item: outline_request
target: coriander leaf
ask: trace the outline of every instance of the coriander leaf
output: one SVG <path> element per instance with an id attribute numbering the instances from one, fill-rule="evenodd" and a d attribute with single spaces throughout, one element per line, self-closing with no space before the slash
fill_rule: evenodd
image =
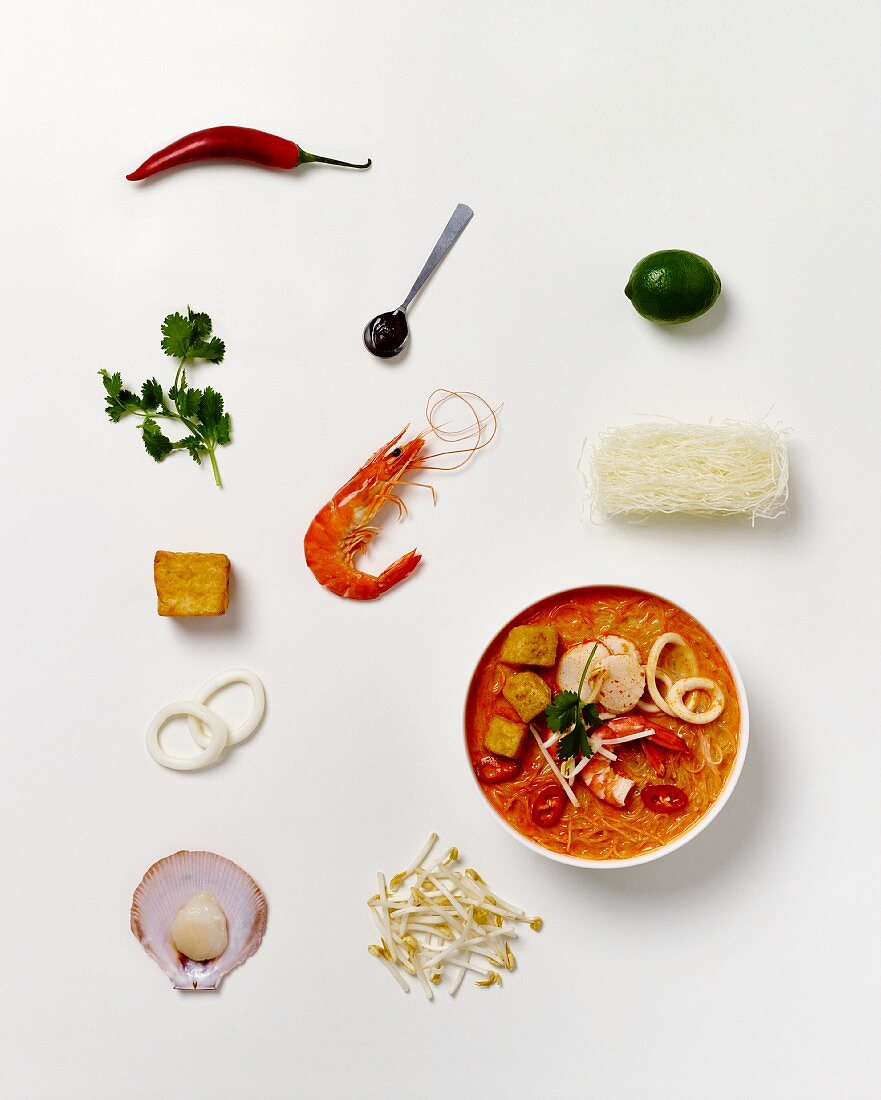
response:
<path id="1" fill-rule="evenodd" d="M 559 740 L 557 746 L 557 754 L 560 759 L 565 759 L 573 757 L 580 752 L 584 757 L 589 759 L 593 754 L 594 750 L 590 743 L 589 733 L 580 717 L 579 717 L 571 728 Z"/>
<path id="2" fill-rule="evenodd" d="M 143 410 L 147 412 L 153 411 L 161 406 L 163 402 L 163 393 L 162 388 L 157 380 L 154 378 L 146 381 L 142 384 L 140 405 Z"/>
<path id="3" fill-rule="evenodd" d="M 594 703 L 582 706 L 570 729 L 559 739 L 557 749 L 559 758 L 564 759 L 575 756 L 579 751 L 584 757 L 589 758 L 594 754 L 594 750 L 590 743 L 590 736 L 592 732 L 601 728 L 603 724 L 599 717 L 598 711 Z"/>
<path id="4" fill-rule="evenodd" d="M 199 403 L 199 419 L 204 427 L 211 430 L 216 428 L 223 414 L 224 403 L 222 396 L 210 387 L 206 387 Z"/>
<path id="5" fill-rule="evenodd" d="M 579 698 L 577 693 L 570 691 L 563 691 L 556 695 L 546 709 L 546 722 L 549 729 L 556 732 L 566 729 L 573 724 L 577 717 Z"/>
<path id="6" fill-rule="evenodd" d="M 199 340 L 203 340 L 210 336 L 212 329 L 212 323 L 210 317 L 205 313 L 196 313 L 188 306 L 187 313 L 187 319 L 190 325 L 193 337 Z"/>
<path id="7" fill-rule="evenodd" d="M 210 387 L 204 390 L 189 388 L 185 366 L 195 360 L 218 363 L 225 357 L 225 344 L 220 338 L 212 335 L 212 323 L 209 315 L 186 308 L 185 315 L 178 312 L 167 315 L 161 326 L 163 352 L 179 361 L 175 379 L 166 396 L 160 383 L 154 376 L 140 386 L 140 394 L 124 389 L 120 372 L 100 371 L 105 394 L 105 412 L 114 423 L 130 414 L 138 416 L 145 449 L 157 463 L 174 451 L 186 450 L 198 465 L 207 454 L 216 485 L 222 485 L 215 455 L 216 447 L 231 442 L 231 418 L 225 410 L 222 396 Z M 158 416 L 184 424 L 190 434 L 177 441 L 166 436 L 156 421 Z"/>
<path id="8" fill-rule="evenodd" d="M 228 444 L 231 438 L 231 421 L 229 413 L 225 413 L 220 419 L 214 433 L 215 440 L 217 444 L 222 446 Z"/>
<path id="9" fill-rule="evenodd" d="M 586 727 L 589 729 L 597 728 L 603 724 L 599 717 L 599 712 L 597 708 L 594 704 L 587 704 L 582 709 L 582 714 Z"/>
<path id="10" fill-rule="evenodd" d="M 225 345 L 223 341 L 217 337 L 215 337 L 208 341 L 199 340 L 194 343 L 191 350 L 191 356 L 194 358 L 201 358 L 213 363 L 218 363 L 222 361 L 225 351 Z"/>
<path id="11" fill-rule="evenodd" d="M 558 758 L 562 760 L 574 757 L 578 751 L 580 746 L 580 732 L 576 724 L 566 733 L 562 735 L 557 744 L 557 752 Z"/>
<path id="12" fill-rule="evenodd" d="M 144 444 L 149 455 L 157 462 L 161 462 L 173 449 L 172 443 L 164 434 L 157 423 L 150 418 L 146 418 L 141 425 Z"/>
<path id="13" fill-rule="evenodd" d="M 180 396 L 179 407 L 182 411 L 183 415 L 190 419 L 198 417 L 202 393 L 201 389 L 182 389 Z"/>
<path id="14" fill-rule="evenodd" d="M 124 416 L 138 408 L 140 403 L 137 397 L 129 391 L 122 388 L 121 376 L 118 372 L 112 375 L 102 370 L 100 372 L 105 390 L 105 411 L 112 422 L 119 422 Z"/>
<path id="15" fill-rule="evenodd" d="M 200 465 L 201 461 L 200 452 L 204 453 L 207 449 L 204 445 L 203 441 L 197 436 L 191 435 L 177 441 L 173 445 L 174 449 L 186 449 L 195 462 Z"/>
<path id="16" fill-rule="evenodd" d="M 163 338 L 161 342 L 161 347 L 166 354 L 176 358 L 183 359 L 187 357 L 193 332 L 193 326 L 189 319 L 183 317 L 177 312 L 166 317 L 161 327 Z"/>
<path id="17" fill-rule="evenodd" d="M 584 728 L 580 715 L 580 697 L 577 692 L 565 691 L 557 694 L 546 709 L 546 721 L 549 729 L 562 734 L 557 744 L 557 753 L 560 760 L 574 757 L 582 745 Z"/>
<path id="18" fill-rule="evenodd" d="M 102 369 L 99 373 L 103 378 L 103 385 L 110 397 L 115 398 L 119 395 L 122 385 L 121 375 L 118 371 L 111 376 L 107 371 Z"/>

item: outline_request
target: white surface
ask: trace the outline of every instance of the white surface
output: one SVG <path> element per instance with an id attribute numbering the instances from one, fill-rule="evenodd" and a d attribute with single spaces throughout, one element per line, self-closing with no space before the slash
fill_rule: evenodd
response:
<path id="1" fill-rule="evenodd" d="M 476 1096 L 868 1096 L 878 1082 L 878 520 L 878 6 L 872 3 L 351 4 L 301 3 L 10 4 L 3 32 L 4 629 L 0 1081 L 11 1097 L 441 1097 L 455 1080 Z M 743 671 L 754 719 L 749 760 L 733 800 L 706 833 L 666 860 L 614 875 L 565 868 L 528 853 L 490 820 L 468 783 L 459 727 L 464 685 L 485 640 L 511 612 L 552 589 L 606 578 L 658 589 L 715 625 Z M 589 527 L 579 519 L 576 461 L 583 437 L 646 412 L 696 418 L 762 416 L 792 425 L 793 505 L 788 518 L 755 528 L 713 523 Z M 439 505 L 413 489 L 411 519 L 378 539 L 374 563 L 417 544 L 426 562 L 400 589 L 373 606 L 337 601 L 312 581 L 300 545 L 313 511 L 377 445 L 419 414 L 434 385 L 470 387 L 505 405 L 498 442 L 459 476 L 436 477 Z M 404 996 L 366 950 L 373 932 L 364 903 L 379 867 L 396 870 L 435 827 L 500 889 L 546 917 L 502 990 L 465 987 L 456 1003 Z M 266 890 L 271 914 L 263 948 L 214 995 L 177 995 L 127 929 L 132 890 L 153 860 L 182 847 L 209 848 L 238 861 Z M 234 443 L 220 455 L 224 492 L 183 456 L 156 468 L 131 427 L 104 419 L 97 368 L 118 366 L 131 381 L 172 372 L 157 346 L 162 316 L 189 303 L 210 313 L 229 350 L 224 364 L 195 372 L 222 389 L 234 418 Z M 144 727 L 160 705 L 238 663 L 255 669 L 267 683 L 267 720 L 249 744 L 207 773 L 176 774 L 156 766 L 144 750 Z M 194 168 L 138 188 L 122 179 L 150 151 L 192 128 L 224 122 L 260 125 L 328 155 L 375 158 L 369 174 L 319 169 L 277 176 L 239 166 Z M 697 249 L 720 270 L 724 297 L 705 321 L 671 332 L 643 323 L 621 294 L 634 261 L 667 246 Z M 237 577 L 230 613 L 219 621 L 177 622 L 156 617 L 150 565 L 156 548 L 227 551 Z M 412 311 L 413 347 L 401 365 L 381 366 L 359 344 L 364 322 L 400 301 L 457 201 L 472 204 L 476 218 Z"/>

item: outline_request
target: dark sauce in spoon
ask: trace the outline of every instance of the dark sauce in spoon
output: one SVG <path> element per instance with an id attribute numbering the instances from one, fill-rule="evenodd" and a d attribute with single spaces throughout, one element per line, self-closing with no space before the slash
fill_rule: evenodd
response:
<path id="1" fill-rule="evenodd" d="M 401 351 L 408 340 L 409 332 L 406 314 L 399 309 L 378 315 L 371 320 L 365 328 L 363 335 L 364 344 L 371 353 L 382 358 L 392 358 Z"/>

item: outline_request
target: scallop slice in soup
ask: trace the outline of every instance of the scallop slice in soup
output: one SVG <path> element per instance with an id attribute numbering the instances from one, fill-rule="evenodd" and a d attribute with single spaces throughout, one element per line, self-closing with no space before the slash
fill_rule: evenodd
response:
<path id="1" fill-rule="evenodd" d="M 602 663 L 605 674 L 598 697 L 600 706 L 611 713 L 622 714 L 633 709 L 642 696 L 645 689 L 645 672 L 636 657 L 627 653 L 609 655 Z"/>
<path id="2" fill-rule="evenodd" d="M 603 643 L 591 640 L 572 647 L 563 654 L 558 664 L 556 674 L 558 686 L 561 691 L 578 691 L 584 669 L 595 646 L 596 650 L 590 662 L 590 667 L 581 689 L 581 700 L 586 703 L 595 701 L 600 693 L 604 675 L 603 670 L 605 660 L 610 656 L 610 651 Z"/>
<path id="3" fill-rule="evenodd" d="M 636 644 L 628 639 L 615 635 L 606 635 L 601 638 L 602 644 L 609 650 L 611 654 L 628 654 L 636 658 L 639 663 L 642 664 L 642 658 L 639 650 Z"/>

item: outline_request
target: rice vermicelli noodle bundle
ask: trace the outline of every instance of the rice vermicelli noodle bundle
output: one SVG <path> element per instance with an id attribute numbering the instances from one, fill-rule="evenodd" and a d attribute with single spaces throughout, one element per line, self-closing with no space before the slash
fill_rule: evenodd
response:
<path id="1" fill-rule="evenodd" d="M 672 422 L 628 425 L 608 430 L 597 439 L 585 477 L 591 506 L 610 516 L 646 516 L 656 513 L 682 513 L 704 516 L 748 515 L 754 523 L 757 518 L 771 519 L 783 514 L 788 496 L 788 459 L 783 432 L 762 423 L 689 424 Z"/>

